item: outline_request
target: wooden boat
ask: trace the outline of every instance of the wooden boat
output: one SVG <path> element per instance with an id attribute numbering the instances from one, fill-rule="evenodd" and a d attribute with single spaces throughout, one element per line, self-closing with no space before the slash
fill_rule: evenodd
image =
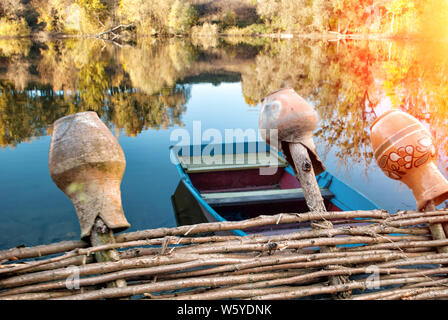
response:
<path id="1" fill-rule="evenodd" d="M 241 143 L 214 145 L 178 146 L 171 147 L 171 159 L 175 164 L 181 178 L 176 190 L 171 199 L 178 225 L 186 225 L 206 222 L 243 220 L 255 217 L 259 215 L 271 215 L 281 213 L 299 213 L 308 211 L 303 193 L 299 182 L 295 177 L 293 169 L 281 154 L 264 143 L 260 142 L 247 143 Z M 327 211 L 373 210 L 379 208 L 374 203 L 326 171 L 316 177 Z M 310 224 L 296 225 L 281 225 L 245 230 L 232 230 L 233 234 L 243 236 L 250 234 L 259 234 L 268 235 L 285 233 L 310 228 Z M 334 221 L 336 227 L 346 226 L 351 221 Z M 272 170 L 273 174 L 263 174 L 263 170 Z"/>

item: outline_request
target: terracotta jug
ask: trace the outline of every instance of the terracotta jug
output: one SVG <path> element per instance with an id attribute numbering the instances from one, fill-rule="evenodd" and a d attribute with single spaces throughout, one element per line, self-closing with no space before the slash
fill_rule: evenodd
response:
<path id="1" fill-rule="evenodd" d="M 89 236 L 96 217 L 100 217 L 109 228 L 115 232 L 122 231 L 130 226 L 125 217 L 122 207 L 120 186 L 126 164 L 123 151 L 117 140 L 101 120 L 95 112 L 82 112 L 61 118 L 54 123 L 49 155 L 49 163 L 50 175 L 55 183 L 71 200 L 75 207 L 81 227 L 81 237 L 85 238 Z"/>
<path id="2" fill-rule="evenodd" d="M 259 122 L 260 133 L 262 137 L 267 143 L 276 147 L 284 154 L 287 160 L 291 163 L 291 157 L 287 143 L 300 143 L 307 148 L 316 176 L 326 170 L 316 150 L 312 136 L 318 122 L 317 115 L 312 107 L 291 88 L 287 88 L 276 91 L 272 93 L 262 100 L 262 105 Z M 270 141 L 271 133 L 271 129 L 277 129 L 278 141 Z"/>
<path id="3" fill-rule="evenodd" d="M 380 167 L 387 176 L 393 179 L 403 181 L 412 191 L 417 203 L 418 210 L 422 210 L 430 200 L 434 200 L 436 206 L 448 198 L 448 182 L 441 173 L 438 168 L 435 161 L 436 157 L 436 152 L 430 132 L 414 117 L 404 112 L 397 110 L 393 110 L 384 114 L 375 121 L 371 127 L 371 141 L 375 159 Z"/>

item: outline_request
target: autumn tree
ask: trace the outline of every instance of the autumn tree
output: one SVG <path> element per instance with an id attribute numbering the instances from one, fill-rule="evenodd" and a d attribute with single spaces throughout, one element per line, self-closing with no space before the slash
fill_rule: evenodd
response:
<path id="1" fill-rule="evenodd" d="M 416 31 L 415 24 L 417 23 L 416 16 L 414 1 L 406 0 L 393 0 L 387 2 L 385 6 L 388 14 L 390 15 L 390 33 L 411 33 Z"/>
<path id="2" fill-rule="evenodd" d="M 78 32 L 80 31 L 79 20 L 80 16 L 79 7 L 71 0 L 32 0 L 31 3 L 38 13 L 38 23 L 43 23 L 45 30 L 52 32 L 69 32 L 73 31 Z"/>
<path id="3" fill-rule="evenodd" d="M 197 19 L 197 13 L 193 7 L 192 7 L 188 1 L 182 0 L 175 0 L 172 5 L 168 19 L 168 25 L 170 33 L 185 33 L 196 23 Z"/>
<path id="4" fill-rule="evenodd" d="M 3 0 L 0 4 L 0 36 L 26 36 L 30 34 L 30 29 L 24 15 L 25 11 L 25 7 L 21 1 L 22 0 Z"/>
<path id="5" fill-rule="evenodd" d="M 0 4 L 0 17 L 6 17 L 10 19 L 18 19 L 22 17 L 24 12 L 25 8 L 21 0 L 3 0 Z"/>
<path id="6" fill-rule="evenodd" d="M 196 21 L 197 17 L 197 13 L 187 0 L 168 0 L 164 1 L 152 0 L 121 0 L 119 7 L 119 15 L 123 22 L 136 24 L 138 34 L 150 34 L 183 33 L 187 32 Z"/>

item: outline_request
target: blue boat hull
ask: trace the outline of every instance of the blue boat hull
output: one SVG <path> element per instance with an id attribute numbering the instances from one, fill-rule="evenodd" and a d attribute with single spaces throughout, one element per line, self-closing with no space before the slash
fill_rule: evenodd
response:
<path id="1" fill-rule="evenodd" d="M 180 182 L 178 188 L 172 198 L 174 209 L 178 220 L 178 224 L 191 224 L 191 221 L 202 222 L 218 222 L 227 221 L 220 212 L 220 209 L 209 205 L 193 182 L 187 169 L 179 159 L 186 153 L 193 156 L 201 154 L 205 148 L 211 148 L 206 145 L 199 145 L 195 146 L 171 147 L 171 159 L 175 164 L 180 176 Z M 360 193 L 354 190 L 344 183 L 326 171 L 316 177 L 319 187 L 323 190 L 328 190 L 332 195 L 330 202 L 341 211 L 364 210 L 369 210 L 378 209 L 378 206 Z M 251 143 L 256 145 L 255 146 L 248 143 L 239 143 L 231 145 L 221 145 L 217 150 L 226 150 L 232 152 L 248 152 L 249 149 L 259 152 L 263 150 L 271 151 L 268 145 L 261 143 Z M 294 170 L 288 165 L 284 169 L 287 174 L 294 176 Z M 232 233 L 239 236 L 245 236 L 248 234 L 240 230 L 233 230 Z M 181 211 L 179 208 L 179 199 L 185 202 Z M 203 216 L 195 220 L 191 218 L 194 214 Z M 181 220 L 179 212 L 183 212 L 183 218 Z M 190 223 L 184 221 L 190 219 Z M 281 153 L 277 154 L 282 157 Z M 182 193 L 182 197 L 178 195 Z"/>

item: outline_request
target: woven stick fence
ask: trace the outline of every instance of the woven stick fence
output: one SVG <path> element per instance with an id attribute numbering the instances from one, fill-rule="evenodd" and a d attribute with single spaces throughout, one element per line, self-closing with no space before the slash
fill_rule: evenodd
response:
<path id="1" fill-rule="evenodd" d="M 68 241 L 41 246 L 0 251 L 0 299 L 96 299 L 133 297 L 143 299 L 288 299 L 308 297 L 332 298 L 335 293 L 351 292 L 349 299 L 442 299 L 448 297 L 448 254 L 437 251 L 448 244 L 448 239 L 432 240 L 428 224 L 448 222 L 448 210 L 425 212 L 400 212 L 393 215 L 381 210 L 372 211 L 318 212 L 299 214 L 280 214 L 236 222 L 207 223 L 169 228 L 162 228 L 121 234 L 116 237 L 117 243 L 93 247 L 82 241 Z M 297 224 L 297 232 L 272 236 L 253 235 L 244 237 L 234 236 L 202 235 L 207 233 L 275 226 L 280 224 Z M 119 250 L 120 260 L 107 262 L 94 262 L 93 253 L 113 249 Z M 311 229 L 308 224 L 312 222 L 333 221 L 334 229 Z M 343 284 L 330 285 L 327 278 L 332 276 L 350 276 L 349 280 Z M 118 279 L 125 279 L 128 286 L 117 288 L 106 285 Z M 322 253 L 318 250 L 320 246 L 337 246 L 333 252 Z"/>

